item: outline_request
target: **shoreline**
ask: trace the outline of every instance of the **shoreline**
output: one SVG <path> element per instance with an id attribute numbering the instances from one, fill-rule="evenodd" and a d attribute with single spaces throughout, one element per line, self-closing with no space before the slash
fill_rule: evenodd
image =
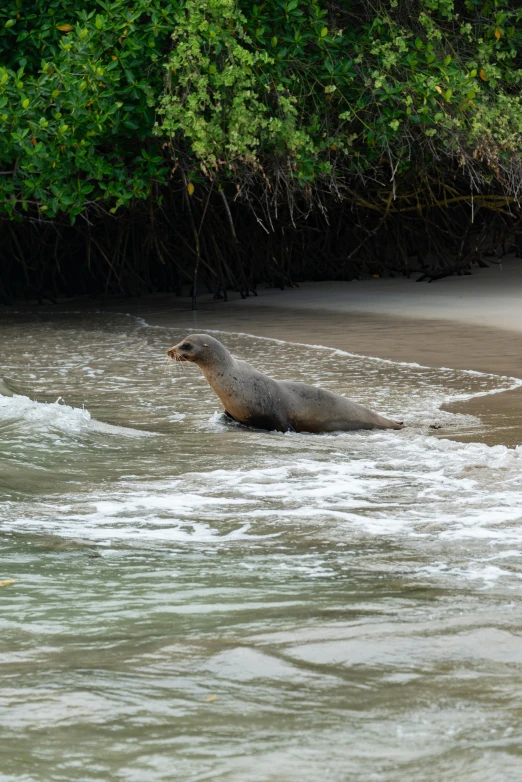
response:
<path id="1" fill-rule="evenodd" d="M 305 344 L 313 344 L 393 361 L 456 369 L 470 370 L 522 379 L 522 357 L 520 349 L 520 333 L 503 329 L 487 329 L 446 321 L 380 317 L 370 314 L 349 315 L 322 310 L 293 310 L 287 313 L 276 307 L 257 307 L 254 313 L 246 307 L 217 310 L 201 310 L 194 314 L 180 311 L 167 313 L 140 307 L 139 314 L 149 325 L 182 326 L 203 331 L 210 329 L 239 332 Z M 512 448 L 522 444 L 522 388 L 442 405 L 443 409 L 478 416 L 485 426 L 479 431 L 455 434 L 441 431 L 440 436 L 461 441 L 482 441 L 489 445 L 505 445 Z"/>
<path id="2" fill-rule="evenodd" d="M 250 307 L 251 300 L 225 303 L 206 301 L 196 313 L 167 302 L 141 302 L 129 307 L 129 302 L 107 307 L 107 312 L 124 312 L 142 318 L 150 325 L 184 327 L 200 331 L 213 330 L 238 332 L 305 344 L 313 344 L 393 361 L 456 369 L 470 370 L 522 379 L 522 353 L 520 346 L 522 334 L 515 330 L 482 327 L 449 320 L 422 319 L 379 315 L 372 313 L 351 313 L 312 308 L 285 308 L 283 297 L 279 298 L 280 306 L 271 306 L 271 292 L 267 292 L 258 304 Z M 442 431 L 439 436 L 461 441 L 482 441 L 489 445 L 505 445 L 512 448 L 522 444 L 522 388 L 443 405 L 443 409 L 478 416 L 484 425 L 481 429 L 457 434 Z"/>
<path id="3" fill-rule="evenodd" d="M 156 294 L 133 299 L 109 299 L 102 307 L 92 300 L 74 299 L 57 305 L 6 307 L 0 309 L 0 317 L 14 311 L 47 314 L 67 310 L 130 314 L 154 325 L 241 332 L 293 342 L 321 345 L 367 356 L 428 366 L 470 370 L 522 378 L 522 259 L 509 258 L 500 266 L 477 270 L 471 277 L 447 278 L 431 285 L 402 278 L 349 282 L 308 283 L 288 290 L 261 289 L 258 296 L 242 300 L 238 296 L 225 303 L 206 295 L 199 298 L 197 312 L 190 311 L 190 301 L 165 294 Z M 502 444 L 512 447 L 522 444 L 522 388 L 449 404 L 444 408 L 481 417 L 484 424 L 483 431 L 447 437 L 460 440 L 480 440 L 490 445 Z"/>

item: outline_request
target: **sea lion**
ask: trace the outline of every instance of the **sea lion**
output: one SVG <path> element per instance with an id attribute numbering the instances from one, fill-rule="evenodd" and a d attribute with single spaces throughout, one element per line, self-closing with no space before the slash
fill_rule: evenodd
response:
<path id="1" fill-rule="evenodd" d="M 386 418 L 353 401 L 329 391 L 299 382 L 274 380 L 244 361 L 235 359 L 220 341 L 208 335 L 196 334 L 187 337 L 167 352 L 168 356 L 177 361 L 189 361 L 197 364 L 208 382 L 225 407 L 225 414 L 241 424 L 259 429 L 316 433 L 362 429 L 401 429 L 403 424 Z"/>

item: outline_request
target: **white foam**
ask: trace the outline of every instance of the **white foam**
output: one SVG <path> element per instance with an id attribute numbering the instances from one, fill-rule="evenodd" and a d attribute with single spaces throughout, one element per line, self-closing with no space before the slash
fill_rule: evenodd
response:
<path id="1" fill-rule="evenodd" d="M 44 403 L 33 400 L 26 396 L 14 394 L 10 396 L 0 395 L 0 424 L 19 424 L 26 440 L 31 435 L 59 433 L 67 435 L 76 435 L 85 431 L 89 431 L 120 436 L 132 437 L 155 436 L 153 433 L 105 423 L 92 418 L 88 410 L 84 408 L 77 408 L 66 405 L 60 397 L 54 403 Z"/>
<path id="2" fill-rule="evenodd" d="M 98 352 L 89 346 L 80 359 L 52 333 L 48 345 L 55 350 L 57 370 L 64 370 L 64 383 L 76 382 L 96 399 L 105 393 L 105 406 L 128 403 L 132 416 L 141 403 L 141 424 L 152 418 L 173 423 L 164 439 L 127 444 L 116 453 L 126 477 L 107 481 L 99 469 L 92 485 L 76 472 L 77 486 L 68 494 L 8 506 L 0 518 L 3 528 L 41 530 L 107 544 L 110 540 L 133 545 L 167 543 L 243 546 L 257 542 L 291 548 L 297 536 L 308 535 L 332 552 L 341 543 L 350 548 L 356 540 L 392 540 L 399 550 L 425 546 L 433 560 L 422 572 L 424 577 L 436 577 L 436 561 L 447 577 L 480 581 L 472 574 L 481 572 L 485 585 L 509 578 L 509 571 L 501 563 L 485 561 L 486 550 L 498 555 L 522 547 L 522 448 L 455 442 L 429 432 L 431 421 L 468 431 L 481 424 L 476 418 L 439 411 L 444 401 L 494 393 L 521 385 L 518 379 L 362 357 L 346 352 L 264 338 L 228 334 L 227 343 L 239 354 L 277 376 L 293 356 L 293 368 L 310 382 L 346 392 L 389 414 L 408 408 L 408 427 L 400 432 L 362 432 L 317 436 L 301 434 L 278 435 L 249 431 L 224 423 L 205 381 L 194 367 L 178 379 L 174 392 L 161 372 L 151 345 L 160 352 L 166 330 L 161 326 L 146 341 L 135 319 L 128 317 L 134 332 L 106 336 L 98 330 Z M 0 396 L 0 423 L 42 444 L 48 438 L 69 436 L 73 448 L 85 431 L 94 434 L 101 453 L 123 435 L 131 437 L 146 432 L 97 422 L 87 410 L 59 403 L 43 404 L 22 396 Z M 330 566 L 318 560 L 313 573 L 328 579 Z M 122 355 L 133 357 L 132 372 L 128 363 L 115 364 Z M 39 384 L 38 371 L 30 379 L 26 368 L 25 383 Z M 273 342 L 285 348 L 277 351 L 268 349 Z M 451 562 L 441 555 L 451 548 Z"/>
<path id="3" fill-rule="evenodd" d="M 67 433 L 76 433 L 87 427 L 91 421 L 91 415 L 87 410 L 70 407 L 59 399 L 52 403 L 41 403 L 22 395 L 0 396 L 0 421 L 3 423 L 21 421 L 25 429 L 32 432 L 57 430 Z"/>
<path id="4" fill-rule="evenodd" d="M 185 474 L 182 480 L 139 483 L 128 481 L 111 490 L 110 497 L 82 497 L 82 513 L 75 512 L 75 501 L 57 508 L 52 502 L 38 523 L 62 534 L 85 535 L 100 540 L 106 535 L 120 539 L 191 540 L 219 541 L 248 539 L 258 534 L 256 526 L 262 524 L 261 537 L 273 535 L 291 525 L 331 525 L 344 530 L 348 541 L 354 531 L 372 536 L 425 535 L 442 541 L 470 540 L 522 545 L 522 509 L 521 449 L 512 450 L 499 446 L 492 448 L 479 444 L 465 444 L 418 435 L 408 441 L 387 440 L 392 447 L 383 450 L 383 438 L 343 435 L 352 452 L 329 461 L 306 458 L 294 459 L 291 464 L 238 469 L 221 469 Z M 475 465 L 478 473 L 472 478 L 462 469 Z M 496 479 L 491 487 L 491 473 Z"/>

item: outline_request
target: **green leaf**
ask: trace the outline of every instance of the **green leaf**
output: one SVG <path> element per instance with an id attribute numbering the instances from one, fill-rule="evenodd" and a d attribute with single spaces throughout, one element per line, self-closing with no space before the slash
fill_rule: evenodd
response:
<path id="1" fill-rule="evenodd" d="M 5 28 L 9 28 L 13 27 L 16 23 L 17 20 L 15 19 L 9 19 L 4 25 Z"/>

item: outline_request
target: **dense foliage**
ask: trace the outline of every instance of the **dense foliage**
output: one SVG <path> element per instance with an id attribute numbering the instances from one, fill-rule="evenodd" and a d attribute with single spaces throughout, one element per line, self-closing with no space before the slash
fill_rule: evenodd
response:
<path id="1" fill-rule="evenodd" d="M 113 208 L 149 194 L 152 182 L 166 179 L 167 169 L 152 134 L 155 118 L 155 106 L 163 89 L 163 64 L 170 48 L 170 36 L 174 27 L 173 4 L 143 0 L 131 8 L 128 2 L 81 2 L 77 0 L 10 0 L 0 11 L 0 125 L 3 142 L 0 152 L 2 169 L 0 205 L 1 212 L 14 216 L 38 210 L 50 218 L 65 212 L 73 218 L 95 202 Z"/>
<path id="2" fill-rule="evenodd" d="M 170 57 L 168 91 L 162 102 L 164 116 L 162 130 L 172 133 L 174 151 L 180 141 L 188 144 L 204 172 L 225 168 L 225 176 L 235 175 L 239 162 L 285 173 L 303 184 L 323 179 L 331 189 L 357 186 L 357 178 L 366 181 L 380 172 L 391 173 L 392 182 L 406 171 L 434 171 L 444 161 L 443 179 L 447 174 L 449 156 L 468 171 L 471 190 L 495 177 L 511 192 L 518 192 L 520 177 L 522 46 L 522 10 L 516 2 L 471 0 L 459 4 L 449 0 L 399 0 L 389 3 L 341 2 L 321 3 L 316 0 L 273 0 L 255 5 L 243 3 L 243 14 L 237 14 L 233 0 L 191 0 L 177 16 L 176 48 Z"/>
<path id="3" fill-rule="evenodd" d="M 491 248 L 519 219 L 518 197 L 522 181 L 522 7 L 511 0 L 268 0 L 255 4 L 239 0 L 4 0 L 0 12 L 0 218 L 4 236 L 2 266 L 17 278 L 13 260 L 23 268 L 23 281 L 39 268 L 39 284 L 60 289 L 56 274 L 60 253 L 102 278 L 102 266 L 113 275 L 108 289 L 121 285 L 127 254 L 133 255 L 133 271 L 148 287 L 178 287 L 202 267 L 205 281 L 216 291 L 238 284 L 245 292 L 260 278 L 285 280 L 292 276 L 354 276 L 363 262 L 404 271 L 443 265 L 460 268 L 479 258 L 477 245 Z M 297 257 L 315 236 L 326 237 L 319 266 L 311 267 Z M 256 233 L 260 252 L 247 268 L 241 254 Z M 415 246 L 409 224 L 420 219 L 429 245 Z M 170 267 L 150 276 L 140 272 L 140 263 Z M 53 252 L 42 268 L 42 236 Z M 70 291 L 73 275 L 60 269 Z M 14 288 L 4 276 L 4 293 Z"/>

